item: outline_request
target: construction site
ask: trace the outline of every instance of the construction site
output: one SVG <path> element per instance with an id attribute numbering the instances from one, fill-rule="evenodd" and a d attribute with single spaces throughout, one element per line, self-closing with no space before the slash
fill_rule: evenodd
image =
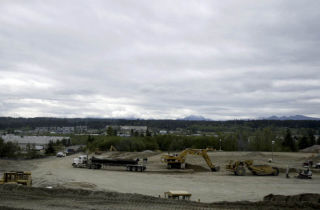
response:
<path id="1" fill-rule="evenodd" d="M 320 208 L 319 202 L 320 170 L 313 166 L 303 167 L 304 163 L 312 160 L 314 164 L 320 161 L 319 154 L 313 153 L 257 152 L 230 152 L 216 151 L 210 149 L 188 149 L 175 153 L 171 153 L 149 150 L 141 152 L 123 152 L 113 151 L 88 154 L 75 154 L 63 157 L 51 157 L 33 160 L 0 160 L 1 169 L 1 176 L 9 171 L 28 171 L 27 175 L 32 173 L 32 187 L 6 184 L 4 178 L 0 181 L 5 185 L 0 185 L 0 207 L 12 209 L 148 209 L 218 209 L 260 208 L 265 209 L 291 208 L 299 206 L 305 208 Z M 311 170 L 313 175 L 299 177 L 299 169 L 303 173 L 307 168 Z M 28 185 L 19 181 L 24 185 Z"/>

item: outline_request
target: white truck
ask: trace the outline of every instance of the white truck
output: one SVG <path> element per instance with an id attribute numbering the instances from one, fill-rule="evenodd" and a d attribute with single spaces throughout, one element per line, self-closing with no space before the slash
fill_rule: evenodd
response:
<path id="1" fill-rule="evenodd" d="M 73 159 L 73 161 L 72 166 L 76 168 L 84 168 L 95 169 L 99 169 L 103 166 L 101 164 L 92 162 L 92 160 L 87 157 L 89 156 L 85 155 L 81 155 L 78 157 Z"/>

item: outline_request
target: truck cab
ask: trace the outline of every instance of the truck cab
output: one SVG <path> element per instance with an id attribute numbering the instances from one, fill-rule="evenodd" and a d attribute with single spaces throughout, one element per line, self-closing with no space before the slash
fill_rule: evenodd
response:
<path id="1" fill-rule="evenodd" d="M 81 155 L 78 157 L 73 159 L 73 163 L 71 164 L 75 167 L 78 166 L 82 164 L 87 164 L 88 160 L 88 159 L 87 155 Z"/>

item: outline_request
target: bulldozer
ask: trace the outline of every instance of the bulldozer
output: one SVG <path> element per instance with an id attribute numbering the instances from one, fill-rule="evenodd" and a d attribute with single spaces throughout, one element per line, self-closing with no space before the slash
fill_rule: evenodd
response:
<path id="1" fill-rule="evenodd" d="M 32 186 L 32 179 L 31 172 L 30 172 L 12 171 L 10 172 L 4 172 L 3 176 L 0 180 L 0 184 L 19 184 L 28 186 Z"/>
<path id="2" fill-rule="evenodd" d="M 180 154 L 176 154 L 170 155 L 171 154 L 165 155 L 164 154 L 161 158 L 161 162 L 163 162 L 167 164 L 167 168 L 170 169 L 181 169 L 185 168 L 185 163 L 186 157 L 188 154 L 193 155 L 197 155 L 202 156 L 211 170 L 212 171 L 217 172 L 215 171 L 219 171 L 220 167 L 219 166 L 215 166 L 211 161 L 210 157 L 208 156 L 207 151 L 214 150 L 212 149 L 191 149 L 190 148 L 183 150 Z"/>
<path id="3" fill-rule="evenodd" d="M 240 176 L 245 176 L 246 174 L 246 168 L 250 170 L 251 171 L 253 175 L 264 176 L 272 175 L 274 176 L 278 176 L 279 172 L 279 169 L 276 167 L 272 167 L 268 165 L 253 165 L 253 160 L 237 161 L 235 161 L 235 162 L 231 160 L 226 166 L 226 170 L 233 172 L 235 175 Z"/>

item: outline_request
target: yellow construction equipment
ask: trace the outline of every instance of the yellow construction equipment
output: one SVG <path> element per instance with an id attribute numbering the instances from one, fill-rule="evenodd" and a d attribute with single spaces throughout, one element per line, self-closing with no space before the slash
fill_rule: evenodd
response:
<path id="1" fill-rule="evenodd" d="M 215 166 L 211 161 L 210 157 L 208 156 L 207 151 L 212 150 L 214 149 L 186 149 L 179 154 L 168 155 L 164 155 L 161 157 L 161 161 L 165 163 L 167 163 L 167 168 L 170 169 L 174 168 L 178 169 L 185 168 L 185 161 L 186 157 L 188 154 L 193 155 L 197 155 L 202 156 L 211 170 L 212 171 L 219 171 L 220 167 L 219 166 Z"/>
<path id="2" fill-rule="evenodd" d="M 109 151 L 118 151 L 112 144 L 109 149 Z"/>
<path id="3" fill-rule="evenodd" d="M 167 191 L 169 192 L 164 192 L 164 197 L 170 199 L 176 199 L 180 200 L 180 198 L 183 200 L 190 200 L 190 198 L 192 195 L 192 194 L 186 191 Z"/>
<path id="4" fill-rule="evenodd" d="M 30 172 L 12 171 L 10 172 L 4 172 L 3 176 L 0 180 L 0 184 L 19 184 L 28 186 L 32 186 L 32 181 L 31 172 Z"/>
<path id="5" fill-rule="evenodd" d="M 235 162 L 231 160 L 226 166 L 226 170 L 233 172 L 236 175 L 241 176 L 245 176 L 246 174 L 246 169 L 244 168 L 247 168 L 253 173 L 251 174 L 263 176 L 269 175 L 278 176 L 279 172 L 279 169 L 276 167 L 272 167 L 268 165 L 253 165 L 253 160 L 237 161 L 235 161 Z"/>

